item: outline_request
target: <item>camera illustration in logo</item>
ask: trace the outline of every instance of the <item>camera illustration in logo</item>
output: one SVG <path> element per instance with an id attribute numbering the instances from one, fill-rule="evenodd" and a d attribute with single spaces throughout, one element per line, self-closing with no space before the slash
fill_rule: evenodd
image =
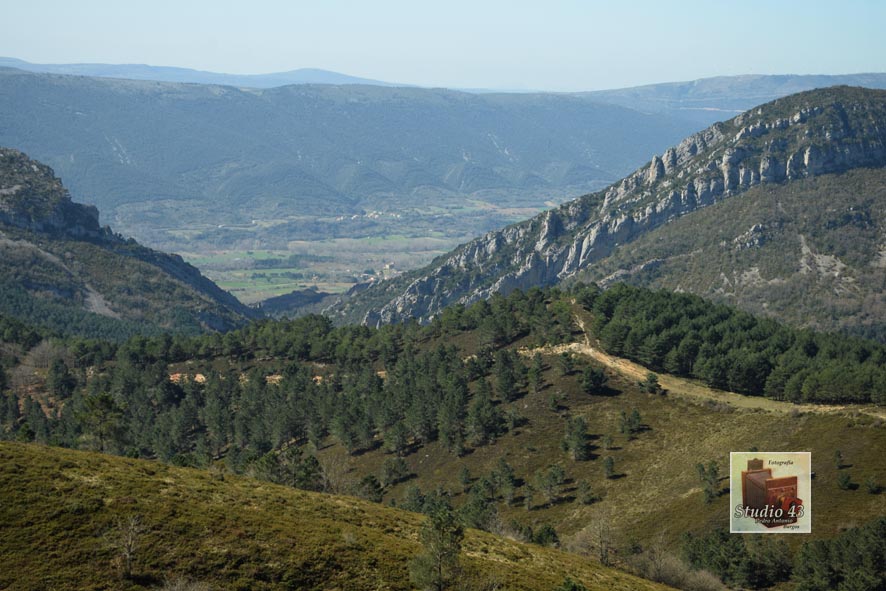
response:
<path id="1" fill-rule="evenodd" d="M 797 476 L 773 477 L 772 468 L 763 468 L 763 459 L 752 459 L 747 461 L 747 470 L 742 471 L 742 503 L 744 507 L 745 516 L 755 518 L 757 522 L 767 527 L 773 527 L 796 523 L 798 518 L 803 515 L 802 500 L 798 498 L 797 485 Z"/>
<path id="2" fill-rule="evenodd" d="M 732 511 L 729 530 L 734 533 L 774 532 L 785 533 L 808 533 L 811 529 L 809 510 L 809 498 L 811 491 L 811 465 L 809 452 L 778 452 L 768 453 L 732 452 L 731 457 L 730 491 Z"/>

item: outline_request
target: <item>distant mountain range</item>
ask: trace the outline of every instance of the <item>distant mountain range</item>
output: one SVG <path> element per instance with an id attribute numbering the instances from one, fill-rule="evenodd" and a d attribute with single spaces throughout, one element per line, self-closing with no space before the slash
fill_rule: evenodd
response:
<path id="1" fill-rule="evenodd" d="M 857 86 L 878 89 L 886 89 L 886 72 L 840 75 L 749 75 L 716 77 L 684 82 L 663 83 L 629 88 L 589 92 L 585 95 L 601 102 L 616 104 L 645 112 L 666 114 L 694 121 L 704 126 L 730 118 L 756 106 L 795 93 L 838 85 Z"/>
<path id="2" fill-rule="evenodd" d="M 0 57 L 0 67 L 10 67 L 31 72 L 121 79 L 220 85 L 255 88 L 271 88 L 294 84 L 332 84 L 336 85 L 359 84 L 382 86 L 408 86 L 352 76 L 322 69 L 304 68 L 284 72 L 242 75 L 210 72 L 185 68 L 139 64 L 109 64 L 91 63 L 69 64 L 37 64 L 10 57 Z"/>
<path id="3" fill-rule="evenodd" d="M 242 324 L 256 313 L 222 290 L 177 256 L 157 252 L 114 234 L 108 227 L 99 227 L 97 208 L 72 202 L 68 193 L 49 168 L 16 150 L 0 148 L 0 313 L 61 334 L 118 339 L 135 334 L 167 331 L 196 333 L 208 329 L 225 330 Z"/>
<path id="4" fill-rule="evenodd" d="M 813 89 L 837 85 L 863 86 L 870 88 L 886 88 L 886 73 L 860 73 L 836 75 L 754 75 L 722 76 L 686 81 L 661 83 L 623 88 L 558 94 L 584 94 L 602 102 L 620 105 L 646 112 L 676 112 L 693 119 L 704 120 L 718 112 L 737 114 L 752 107 L 782 96 Z M 11 57 L 0 57 L 0 67 L 9 67 L 37 73 L 43 73 L 171 82 L 222 85 L 255 88 L 271 88 L 294 84 L 328 84 L 339 85 L 358 84 L 407 87 L 416 85 L 363 78 L 318 68 L 302 68 L 289 71 L 261 74 L 228 74 L 177 67 L 128 64 L 79 63 L 67 64 L 38 64 Z M 520 91 L 486 88 L 450 88 L 467 92 L 485 93 L 506 92 L 538 95 L 541 91 Z"/>
<path id="5" fill-rule="evenodd" d="M 694 132 L 759 103 L 798 90 L 843 83 L 886 88 L 886 74 L 834 76 L 737 76 L 598 92 L 567 94 L 466 93 L 451 90 L 377 86 L 368 84 L 295 84 L 269 88 L 124 79 L 23 71 L 20 61 L 6 61 L 18 67 L 0 68 L 0 144 L 18 148 L 53 167 L 78 200 L 97 205 L 116 230 L 154 248 L 191 253 L 223 248 L 288 250 L 294 242 L 387 235 L 447 240 L 436 252 L 577 195 L 603 188 Z M 58 66 L 56 71 L 98 72 L 111 76 L 128 76 L 122 66 Z M 263 79 L 269 85 L 291 81 L 344 81 L 334 77 L 316 78 L 269 74 Z M 160 77 L 156 69 L 136 67 L 136 76 Z M 168 74 L 185 77 L 204 73 L 172 68 Z"/>
<path id="6" fill-rule="evenodd" d="M 625 174 L 642 161 L 694 130 L 694 125 L 664 115 L 646 114 L 579 96 L 539 94 L 470 94 L 448 90 L 354 85 L 296 85 L 264 90 L 217 86 L 32 73 L 0 67 L 0 144 L 19 148 L 53 167 L 78 199 L 97 205 L 121 232 L 149 240 L 154 228 L 192 231 L 192 223 L 249 225 L 253 219 L 273 220 L 283 241 L 300 239 L 299 230 L 282 223 L 296 218 L 358 214 L 376 209 L 399 210 L 435 206 L 450 196 L 464 204 L 465 196 L 479 191 L 498 192 L 506 203 L 508 192 L 534 192 L 543 201 L 599 188 Z"/>
<path id="7" fill-rule="evenodd" d="M 759 313 L 772 314 L 803 326 L 846 330 L 886 340 L 886 295 L 882 283 L 886 252 L 883 235 L 886 218 L 886 91 L 843 87 L 801 93 L 768 103 L 689 137 L 606 190 L 571 201 L 527 221 L 485 235 L 434 261 L 431 265 L 362 291 L 336 309 L 343 316 L 372 324 L 401 321 L 413 317 L 425 321 L 453 303 L 470 303 L 500 292 L 580 280 L 627 281 L 694 293 L 730 302 Z"/>

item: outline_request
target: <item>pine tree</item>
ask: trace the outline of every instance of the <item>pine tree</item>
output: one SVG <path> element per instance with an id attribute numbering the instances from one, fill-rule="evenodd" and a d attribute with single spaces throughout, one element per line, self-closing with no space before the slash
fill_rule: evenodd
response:
<path id="1" fill-rule="evenodd" d="M 575 368 L 575 364 L 574 359 L 571 353 L 567 352 L 563 352 L 558 359 L 559 363 L 561 376 L 569 376 L 574 372 Z"/>
<path id="2" fill-rule="evenodd" d="M 652 372 L 648 372 L 644 381 L 639 384 L 647 393 L 656 394 L 660 393 L 662 389 L 660 385 L 658 375 Z"/>
<path id="3" fill-rule="evenodd" d="M 706 468 L 702 463 L 697 464 L 696 468 L 703 485 L 704 497 L 705 503 L 711 503 L 719 494 L 719 466 L 715 461 L 711 461 Z"/>
<path id="4" fill-rule="evenodd" d="M 84 412 L 81 419 L 99 442 L 99 451 L 104 452 L 108 446 L 116 444 L 123 435 L 123 421 L 124 415 L 123 410 L 113 397 L 107 393 L 103 392 L 87 397 L 84 402 Z"/>
<path id="5" fill-rule="evenodd" d="M 605 385 L 608 379 L 603 369 L 593 366 L 587 366 L 583 372 L 582 377 L 582 388 L 587 395 L 599 393 Z"/>
<path id="6" fill-rule="evenodd" d="M 442 591 L 453 588 L 460 572 L 459 559 L 464 532 L 462 527 L 449 505 L 442 505 L 433 510 L 421 530 L 419 537 L 424 550 L 410 562 L 410 579 L 422 589 L 430 591 Z"/>
<path id="7" fill-rule="evenodd" d="M 464 452 L 464 433 L 465 411 L 464 403 L 457 397 L 453 396 L 447 396 L 440 407 L 437 418 L 438 422 L 437 427 L 439 438 L 446 448 L 452 453 L 459 456 Z"/>
<path id="8" fill-rule="evenodd" d="M 508 506 L 512 503 L 515 495 L 517 480 L 513 469 L 504 458 L 499 458 L 495 471 L 493 472 L 492 479 L 498 493 Z"/>
<path id="9" fill-rule="evenodd" d="M 541 389 L 544 383 L 543 376 L 543 361 L 540 354 L 536 353 L 533 357 L 532 364 L 529 369 L 527 376 L 531 393 L 538 393 Z"/>
<path id="10" fill-rule="evenodd" d="M 594 492 L 590 484 L 587 480 L 582 480 L 578 482 L 577 489 L 577 499 L 582 504 L 589 505 L 599 500 L 600 497 Z"/>
<path id="11" fill-rule="evenodd" d="M 472 480 L 469 469 L 465 466 L 462 466 L 459 472 L 459 482 L 461 483 L 463 492 L 466 493 L 469 491 Z"/>
<path id="12" fill-rule="evenodd" d="M 481 380 L 476 394 L 470 405 L 467 419 L 468 431 L 474 444 L 484 444 L 492 440 L 499 434 L 502 420 L 499 412 L 491 400 L 488 382 Z"/>
<path id="13" fill-rule="evenodd" d="M 360 497 L 373 502 L 381 502 L 384 494 L 384 490 L 380 482 L 374 475 L 371 474 L 364 477 L 357 486 L 357 493 Z"/>
<path id="14" fill-rule="evenodd" d="M 399 505 L 403 509 L 415 512 L 422 512 L 425 502 L 425 498 L 419 487 L 415 485 L 411 485 L 405 491 Z"/>
<path id="15" fill-rule="evenodd" d="M 409 432 L 400 420 L 385 431 L 384 436 L 384 444 L 386 450 L 399 456 L 402 456 L 408 445 Z"/>
<path id="16" fill-rule="evenodd" d="M 561 585 L 557 587 L 554 591 L 588 591 L 587 587 L 586 587 L 580 583 L 575 581 L 571 578 L 567 577 Z"/>
<path id="17" fill-rule="evenodd" d="M 70 372 L 65 362 L 61 359 L 55 359 L 50 366 L 47 376 L 46 387 L 50 395 L 59 400 L 64 400 L 70 397 L 77 383 L 76 378 Z"/>
<path id="18" fill-rule="evenodd" d="M 527 511 L 531 510 L 533 506 L 535 488 L 530 484 L 526 484 L 524 487 L 524 506 Z"/>
<path id="19" fill-rule="evenodd" d="M 533 543 L 543 546 L 556 547 L 560 545 L 559 537 L 555 529 L 552 525 L 546 523 L 541 526 L 533 533 L 532 538 Z"/>
<path id="20" fill-rule="evenodd" d="M 613 478 L 615 475 L 614 460 L 611 456 L 607 456 L 604 460 L 604 473 L 606 478 L 609 479 Z"/>
<path id="21" fill-rule="evenodd" d="M 405 460 L 401 457 L 392 458 L 390 457 L 384 460 L 380 481 L 383 487 L 387 487 L 407 479 L 411 473 Z"/>
<path id="22" fill-rule="evenodd" d="M 565 435 L 562 444 L 562 448 L 569 453 L 572 459 L 576 461 L 580 461 L 587 460 L 590 455 L 590 446 L 588 442 L 587 431 L 587 422 L 581 417 L 573 417 L 567 422 Z"/>
<path id="23" fill-rule="evenodd" d="M 628 420 L 629 422 L 629 428 L 632 433 L 635 433 L 640 431 L 642 427 L 642 421 L 641 416 L 638 409 L 634 408 L 631 413 Z"/>
<path id="24" fill-rule="evenodd" d="M 629 416 L 623 409 L 620 414 L 620 432 L 629 436 L 629 439 L 633 439 L 633 436 L 642 429 L 642 419 L 639 412 L 635 407 Z"/>
<path id="25" fill-rule="evenodd" d="M 546 470 L 540 470 L 535 474 L 534 483 L 534 489 L 538 491 L 542 494 L 549 505 L 551 505 L 558 500 L 560 492 L 560 487 L 565 480 L 565 473 L 562 467 L 556 464 L 551 466 Z"/>
<path id="26" fill-rule="evenodd" d="M 518 362 L 512 352 L 501 348 L 496 354 L 495 361 L 494 371 L 496 379 L 496 388 L 499 398 L 505 401 L 511 401 L 516 399 L 518 394 L 517 388 L 518 380 L 517 372 L 515 367 Z"/>

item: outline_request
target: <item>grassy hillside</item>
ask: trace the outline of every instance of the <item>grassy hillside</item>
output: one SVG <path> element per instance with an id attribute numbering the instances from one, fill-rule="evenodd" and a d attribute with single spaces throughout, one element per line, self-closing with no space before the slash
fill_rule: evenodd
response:
<path id="1" fill-rule="evenodd" d="M 133 242 L 80 240 L 63 236 L 45 236 L 0 224 L 0 252 L 4 256 L 0 268 L 0 287 L 4 296 L 0 301 L 0 312 L 49 329 L 59 334 L 119 340 L 139 334 L 157 334 L 166 331 L 194 334 L 208 329 L 221 330 L 234 328 L 257 314 L 223 291 L 178 257 L 151 250 Z"/>
<path id="2" fill-rule="evenodd" d="M 0 442 L 0 562 L 0 586 L 9 590 L 50 589 L 142 589 L 161 585 L 165 579 L 185 577 L 222 589 L 409 589 L 408 561 L 420 551 L 418 533 L 423 517 L 351 498 L 305 492 L 240 477 L 56 448 Z M 521 544 L 476 531 L 468 531 L 463 548 L 464 581 L 475 581 L 476 587 L 536 590 L 551 590 L 569 576 L 593 590 L 665 589 L 658 585 L 559 551 Z M 133 557 L 132 579 L 120 581 L 119 519 L 139 518 Z"/>
<path id="3" fill-rule="evenodd" d="M 684 532 L 703 532 L 729 525 L 728 479 L 721 479 L 722 496 L 706 505 L 695 464 L 716 461 L 726 476 L 730 451 L 811 451 L 816 477 L 813 483 L 814 510 L 813 537 L 828 538 L 847 528 L 886 514 L 886 494 L 868 494 L 862 484 L 868 479 L 886 484 L 886 467 L 881 460 L 886 451 L 886 423 L 882 407 L 825 407 L 773 404 L 770 400 L 713 390 L 693 380 L 662 377 L 668 388 L 667 396 L 651 395 L 642 388 L 634 370 L 622 360 L 611 358 L 605 369 L 609 379 L 605 392 L 588 396 L 581 386 L 581 375 L 562 376 L 559 368 L 561 351 L 572 351 L 580 361 L 597 362 L 585 346 L 530 349 L 542 353 L 544 387 L 537 393 L 528 392 L 516 402 L 501 404 L 503 412 L 512 409 L 527 420 L 526 424 L 458 459 L 439 442 L 427 444 L 405 459 L 417 478 L 390 487 L 385 498 L 401 500 L 409 487 L 416 484 L 426 491 L 439 486 L 453 490 L 457 503 L 470 499 L 452 479 L 464 467 L 474 478 L 492 475 L 500 458 L 504 457 L 524 484 L 518 488 L 513 505 L 497 504 L 503 523 L 552 524 L 565 542 L 581 548 L 601 518 L 609 521 L 623 559 L 633 541 L 647 548 L 660 535 L 676 548 Z M 334 443 L 318 452 L 321 462 L 343 462 L 352 469 L 354 482 L 368 474 L 381 474 L 388 454 L 381 448 L 350 456 L 343 447 Z M 526 510 L 524 497 L 536 473 L 554 464 L 564 467 L 567 479 L 557 500 L 549 505 L 536 490 L 531 509 Z M 574 462 L 561 447 L 568 418 L 577 416 L 585 418 L 592 443 L 591 460 Z M 636 408 L 642 419 L 643 429 L 634 435 L 620 433 L 621 412 L 631 413 Z M 586 481 L 602 500 L 585 506 L 578 497 L 578 482 Z M 836 482 L 839 472 L 849 472 L 858 489 L 841 491 Z M 618 478 L 606 478 L 603 463 L 605 457 L 613 457 Z M 845 467 L 837 470 L 832 457 L 838 448 L 846 458 Z M 805 541 L 801 536 L 780 536 L 792 545 Z M 605 437 L 612 437 L 611 449 L 605 449 Z M 516 350 L 531 343 L 515 343 Z"/>

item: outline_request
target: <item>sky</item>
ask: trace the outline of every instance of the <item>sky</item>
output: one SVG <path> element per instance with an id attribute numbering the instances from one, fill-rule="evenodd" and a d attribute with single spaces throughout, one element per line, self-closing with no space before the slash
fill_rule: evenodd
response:
<path id="1" fill-rule="evenodd" d="M 0 55 L 38 63 L 139 63 L 241 74 L 269 73 L 304 68 L 320 68 L 372 79 L 434 87 L 562 91 L 595 90 L 738 74 L 821 74 L 886 72 L 886 3 L 882 0 L 740 0 L 575 1 L 466 0 L 251 0 L 247 2 L 188 0 L 30 0 L 23 2 L 4 1 L 0 23 Z"/>

